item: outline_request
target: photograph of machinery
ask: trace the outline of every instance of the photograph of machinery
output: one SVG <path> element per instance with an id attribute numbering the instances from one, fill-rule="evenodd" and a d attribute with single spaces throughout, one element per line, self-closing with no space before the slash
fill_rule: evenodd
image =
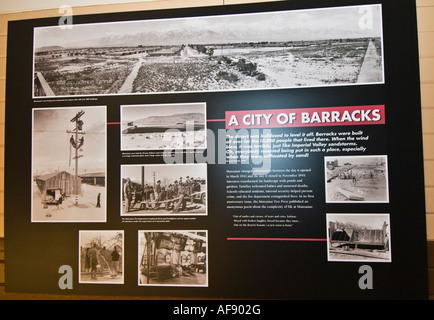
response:
<path id="1" fill-rule="evenodd" d="M 208 287 L 208 260 L 207 231 L 202 230 L 198 231 L 185 231 L 181 230 L 171 231 L 139 231 L 138 286 L 191 286 Z"/>

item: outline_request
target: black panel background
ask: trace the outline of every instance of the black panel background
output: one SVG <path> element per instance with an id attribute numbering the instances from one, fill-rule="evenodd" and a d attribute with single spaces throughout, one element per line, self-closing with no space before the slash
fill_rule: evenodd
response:
<path id="1" fill-rule="evenodd" d="M 192 297 L 327 299 L 418 299 L 427 297 L 426 235 L 418 53 L 415 2 L 406 0 L 362 1 L 299 1 L 259 4 L 74 16 L 74 23 L 98 22 L 235 13 L 378 3 L 382 3 L 385 85 L 374 85 L 226 92 L 218 92 L 121 96 L 101 96 L 86 102 L 81 101 L 63 102 L 56 99 L 32 99 L 32 69 L 33 27 L 57 25 L 58 18 L 52 18 L 9 22 L 8 34 L 5 153 L 5 215 L 6 291 L 81 294 Z M 392 263 L 371 263 L 374 274 L 374 290 L 361 290 L 358 285 L 360 263 L 327 262 L 326 242 L 254 242 L 226 241 L 235 232 L 231 227 L 231 213 L 225 207 L 225 171 L 230 165 L 208 165 L 208 217 L 199 217 L 193 222 L 172 222 L 164 227 L 169 230 L 182 229 L 208 229 L 209 288 L 159 287 L 137 287 L 137 230 L 161 227 L 122 223 L 120 215 L 119 188 L 120 164 L 127 163 L 121 157 L 118 125 L 107 125 L 108 156 L 107 161 L 107 223 L 30 223 L 32 108 L 43 107 L 107 105 L 107 122 L 116 122 L 120 120 L 119 108 L 120 104 L 187 102 L 207 102 L 207 119 L 223 119 L 225 110 L 276 109 L 385 104 L 387 125 L 362 127 L 373 137 L 367 145 L 370 154 L 387 154 L 389 167 L 389 204 L 325 204 L 324 189 L 317 193 L 315 211 L 304 216 L 305 224 L 291 231 L 291 237 L 326 238 L 325 213 L 330 212 L 390 212 L 392 243 Z M 100 230 L 125 229 L 125 283 L 121 285 L 79 284 L 75 273 L 73 290 L 61 291 L 58 286 L 58 267 L 66 264 L 78 269 L 78 230 Z M 290 164 L 279 161 L 273 162 L 274 167 L 310 167 L 322 173 L 324 155 L 312 156 L 302 164 L 293 159 Z M 221 122 L 208 122 L 208 128 L 216 131 L 224 128 Z M 312 185 L 323 186 L 323 174 L 312 177 Z M 286 236 L 277 229 L 272 237 Z M 328 131 L 328 127 L 316 129 Z"/>

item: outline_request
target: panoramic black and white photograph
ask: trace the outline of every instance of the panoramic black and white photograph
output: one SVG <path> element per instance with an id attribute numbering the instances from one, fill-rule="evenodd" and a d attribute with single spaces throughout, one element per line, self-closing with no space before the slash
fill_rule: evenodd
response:
<path id="1" fill-rule="evenodd" d="M 205 149 L 207 145 L 206 131 L 206 103 L 184 103 L 180 104 L 163 104 L 141 105 L 127 105 L 121 106 L 121 150 L 125 151 L 130 150 L 168 150 L 193 149 Z"/>
<path id="2" fill-rule="evenodd" d="M 170 286 L 193 287 L 208 287 L 208 247 L 207 230 L 201 230 L 187 231 L 181 230 L 139 230 L 138 235 L 138 286 Z"/>
<path id="3" fill-rule="evenodd" d="M 164 164 L 162 165 L 122 165 L 121 168 L 121 215 L 125 216 L 152 215 L 207 215 L 207 164 Z"/>
<path id="4" fill-rule="evenodd" d="M 32 174 L 32 222 L 106 222 L 106 106 L 97 107 L 70 107 L 33 109 Z"/>
<path id="5" fill-rule="evenodd" d="M 79 283 L 100 284 L 124 284 L 124 231 L 120 230 L 81 230 L 79 233 Z"/>
<path id="6" fill-rule="evenodd" d="M 328 261 L 357 262 L 391 262 L 391 248 L 390 225 L 389 214 L 366 214 L 327 214 Z"/>
<path id="7" fill-rule="evenodd" d="M 331 203 L 343 203 L 352 202 L 356 203 L 365 202 L 381 202 L 385 203 L 389 202 L 388 173 L 387 156 L 383 155 L 376 156 L 348 156 L 324 157 L 325 167 L 326 195 L 326 202 Z"/>
<path id="8" fill-rule="evenodd" d="M 381 5 L 358 5 L 341 7 L 208 16 L 83 24 L 75 24 L 68 28 L 54 26 L 34 28 L 33 77 L 33 94 L 34 98 L 43 97 L 133 94 L 247 90 L 370 84 L 384 83 L 384 77 Z"/>

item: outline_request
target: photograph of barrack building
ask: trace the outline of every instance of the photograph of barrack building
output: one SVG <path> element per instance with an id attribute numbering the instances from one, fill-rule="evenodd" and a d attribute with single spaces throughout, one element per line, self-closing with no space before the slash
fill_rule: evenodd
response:
<path id="1" fill-rule="evenodd" d="M 106 117 L 105 106 L 97 107 L 43 108 L 33 109 L 32 169 L 32 222 L 106 222 Z"/>
<path id="2" fill-rule="evenodd" d="M 74 24 L 74 28 L 64 28 L 57 26 L 34 28 L 33 77 L 33 94 L 35 98 L 44 97 L 162 93 L 270 89 L 384 83 L 381 5 L 366 5 L 315 9 L 163 19 L 84 24 Z"/>
<path id="3" fill-rule="evenodd" d="M 371 214 L 350 213 L 346 214 L 327 214 L 327 221 L 328 261 L 354 262 L 391 262 L 391 245 L 390 222 L 389 214 Z"/>
<path id="4" fill-rule="evenodd" d="M 167 150 L 169 151 L 183 149 L 205 149 L 207 145 L 206 134 L 206 103 L 179 103 L 177 104 L 160 104 L 138 105 L 125 105 L 121 106 L 121 150 L 125 151 L 130 150 Z"/>

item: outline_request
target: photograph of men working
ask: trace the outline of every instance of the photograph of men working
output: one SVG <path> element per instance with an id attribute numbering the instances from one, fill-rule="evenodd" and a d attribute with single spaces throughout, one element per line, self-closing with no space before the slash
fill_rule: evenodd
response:
<path id="1" fill-rule="evenodd" d="M 121 215 L 160 215 L 162 214 L 207 215 L 207 188 L 206 184 L 207 170 L 206 164 L 180 164 L 166 165 L 124 165 L 121 167 L 122 199 Z"/>

